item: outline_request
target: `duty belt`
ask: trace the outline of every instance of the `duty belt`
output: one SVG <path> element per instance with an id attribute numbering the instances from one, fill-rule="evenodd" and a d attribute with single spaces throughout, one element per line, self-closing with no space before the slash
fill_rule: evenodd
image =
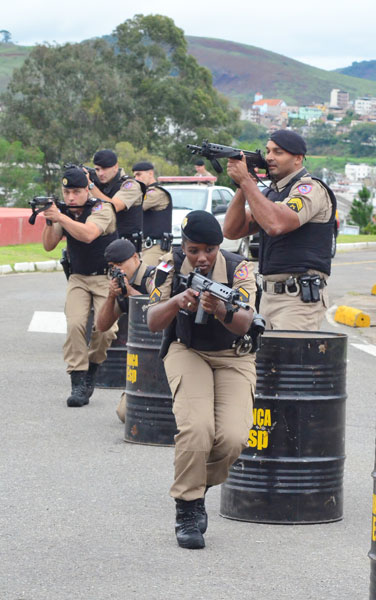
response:
<path id="1" fill-rule="evenodd" d="M 88 273 L 80 273 L 74 272 L 71 274 L 77 274 L 85 276 L 89 276 L 106 275 L 108 272 L 108 268 L 106 268 L 94 272 Z"/>
<path id="2" fill-rule="evenodd" d="M 268 293 L 275 294 L 281 294 L 286 293 L 292 295 L 290 289 L 293 288 L 299 289 L 299 278 L 291 277 L 283 282 L 275 282 L 264 280 L 262 282 L 262 289 Z M 325 279 L 320 279 L 319 289 L 323 289 L 327 285 Z"/>
<path id="3" fill-rule="evenodd" d="M 146 237 L 144 240 L 144 247 L 148 249 L 157 244 L 160 244 L 162 240 L 160 239 L 155 239 L 150 237 Z"/>

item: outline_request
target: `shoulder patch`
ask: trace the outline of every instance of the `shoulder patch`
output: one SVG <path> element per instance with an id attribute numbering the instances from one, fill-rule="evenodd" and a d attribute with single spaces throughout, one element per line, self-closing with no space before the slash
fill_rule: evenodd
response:
<path id="1" fill-rule="evenodd" d="M 247 302 L 249 299 L 249 294 L 244 288 L 240 287 L 238 290 L 240 296 L 240 300 L 243 302 Z"/>
<path id="2" fill-rule="evenodd" d="M 156 191 L 155 188 L 151 188 L 147 190 L 147 192 L 148 194 Z"/>
<path id="3" fill-rule="evenodd" d="M 128 181 L 124 181 L 126 182 L 122 184 L 121 188 L 124 189 L 129 189 L 133 187 L 133 184 L 134 182 L 130 180 L 126 180 Z"/>
<path id="4" fill-rule="evenodd" d="M 93 205 L 92 212 L 94 211 L 98 211 L 103 209 L 103 204 L 101 202 L 97 203 L 94 207 Z"/>
<path id="5" fill-rule="evenodd" d="M 156 286 L 151 293 L 149 299 L 149 303 L 152 304 L 159 302 L 161 296 L 161 292 L 160 291 Z"/>
<path id="6" fill-rule="evenodd" d="M 161 263 L 157 266 L 157 270 L 159 270 L 163 271 L 167 273 L 173 268 L 173 265 L 168 263 L 169 262 L 163 262 L 165 263 Z"/>
<path id="7" fill-rule="evenodd" d="M 303 207 L 303 203 L 302 199 L 298 197 L 299 198 L 290 198 L 286 204 L 295 212 L 297 212 L 297 213 L 301 211 Z"/>
<path id="8" fill-rule="evenodd" d="M 299 185 L 297 188 L 298 192 L 304 195 L 310 193 L 313 187 L 314 186 L 307 184 L 303 184 L 305 185 Z"/>
<path id="9" fill-rule="evenodd" d="M 245 265 L 236 270 L 234 274 L 234 278 L 240 280 L 245 279 L 247 278 L 249 273 L 248 269 L 249 268 Z"/>

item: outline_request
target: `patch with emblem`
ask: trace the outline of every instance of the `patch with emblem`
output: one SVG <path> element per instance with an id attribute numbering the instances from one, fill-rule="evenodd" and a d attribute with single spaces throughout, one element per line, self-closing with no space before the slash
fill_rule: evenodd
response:
<path id="1" fill-rule="evenodd" d="M 149 303 L 152 304 L 159 302 L 161 295 L 161 291 L 156 287 L 151 293 L 149 299 Z"/>
<path id="2" fill-rule="evenodd" d="M 67 178 L 63 178 L 62 182 L 64 186 L 66 186 L 68 182 Z"/>
<path id="3" fill-rule="evenodd" d="M 133 185 L 133 181 L 126 181 L 122 186 L 123 189 L 130 189 Z"/>
<path id="4" fill-rule="evenodd" d="M 188 221 L 188 219 L 189 218 L 185 217 L 182 222 L 181 225 L 181 227 L 183 230 L 186 225 Z"/>
<path id="5" fill-rule="evenodd" d="M 295 212 L 297 212 L 297 213 L 301 211 L 303 207 L 303 201 L 300 199 L 302 198 L 290 198 L 286 204 Z"/>
<path id="6" fill-rule="evenodd" d="M 163 262 L 165 263 L 160 263 L 157 268 L 157 269 L 168 273 L 173 267 L 173 265 L 168 263 L 169 262 Z"/>
<path id="7" fill-rule="evenodd" d="M 310 193 L 313 187 L 314 186 L 307 184 L 303 184 L 305 185 L 299 185 L 297 188 L 298 192 L 304 195 Z"/>
<path id="8" fill-rule="evenodd" d="M 92 211 L 96 211 L 104 209 L 103 208 L 103 204 L 101 203 L 96 204 L 93 208 Z"/>
<path id="9" fill-rule="evenodd" d="M 240 287 L 238 290 L 238 291 L 240 295 L 240 300 L 243 302 L 247 302 L 249 298 L 249 294 L 244 288 Z"/>
<path id="10" fill-rule="evenodd" d="M 147 191 L 148 195 L 149 194 L 156 191 L 154 190 L 156 189 L 150 189 L 148 190 Z"/>
<path id="11" fill-rule="evenodd" d="M 245 265 L 239 269 L 235 272 L 234 277 L 236 279 L 245 279 L 247 278 L 249 273 L 248 271 L 248 267 Z"/>

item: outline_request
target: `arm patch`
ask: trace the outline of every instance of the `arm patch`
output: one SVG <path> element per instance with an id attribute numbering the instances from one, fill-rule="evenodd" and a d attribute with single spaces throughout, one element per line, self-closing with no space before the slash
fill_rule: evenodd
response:
<path id="1" fill-rule="evenodd" d="M 303 207 L 303 202 L 301 198 L 295 197 L 297 198 L 290 198 L 286 204 L 290 208 L 295 212 L 297 213 L 301 211 Z"/>

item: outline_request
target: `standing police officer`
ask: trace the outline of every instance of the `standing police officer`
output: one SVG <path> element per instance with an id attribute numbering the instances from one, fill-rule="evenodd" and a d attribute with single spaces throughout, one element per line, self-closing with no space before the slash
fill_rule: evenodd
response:
<path id="1" fill-rule="evenodd" d="M 223 237 L 220 225 L 213 215 L 205 211 L 198 210 L 189 212 L 182 225 L 182 251 L 167 255 L 157 268 L 148 311 L 148 325 L 152 332 L 168 328 L 171 342 L 163 363 L 173 398 L 173 406 L 178 432 L 175 438 L 175 478 L 170 492 L 176 503 L 176 533 L 178 544 L 185 548 L 197 549 L 205 546 L 203 535 L 208 525 L 204 502 L 205 493 L 209 487 L 222 483 L 227 477 L 229 469 L 247 443 L 252 420 L 252 406 L 255 384 L 255 364 L 252 356 L 237 354 L 234 346 L 248 330 L 252 321 L 255 296 L 255 282 L 251 264 L 239 256 L 219 249 Z M 236 313 L 227 309 L 223 301 L 205 291 L 199 299 L 198 292 L 190 288 L 181 291 L 178 274 L 186 275 L 196 268 L 203 275 L 239 291 L 243 301 L 252 308 L 248 311 L 241 307 Z M 209 315 L 207 325 L 195 324 L 195 315 L 199 304 Z"/>
<path id="2" fill-rule="evenodd" d="M 301 136 L 291 130 L 278 130 L 271 135 L 266 147 L 266 159 L 272 186 L 261 193 L 247 169 L 245 160 L 228 159 L 228 174 L 239 186 L 226 214 L 223 231 L 225 236 L 235 240 L 260 229 L 259 271 L 263 276 L 263 290 L 260 309 L 268 328 L 294 330 L 319 330 L 328 304 L 326 282 L 331 270 L 331 251 L 336 205 L 335 195 L 324 182 L 311 176 L 303 166 L 303 160 L 306 153 L 306 144 Z"/>
<path id="3" fill-rule="evenodd" d="M 172 200 L 169 192 L 157 183 L 154 172 L 154 167 L 152 163 L 146 161 L 136 163 L 132 168 L 133 174 L 136 180 L 146 185 L 146 192 L 143 203 L 143 231 L 144 241 L 142 255 L 143 261 L 148 264 L 156 266 L 164 254 L 170 250 L 172 235 Z"/>
<path id="4" fill-rule="evenodd" d="M 106 149 L 98 151 L 93 158 L 96 175 L 93 182 L 89 182 L 89 188 L 93 197 L 112 202 L 116 210 L 117 226 L 119 236 L 134 241 L 140 252 L 141 249 L 142 235 L 142 222 L 143 218 L 142 209 L 142 205 L 145 189 L 143 184 L 127 176 L 122 169 L 119 168 L 117 155 L 111 150 Z"/>
<path id="5" fill-rule="evenodd" d="M 93 392 L 95 375 L 99 364 L 105 360 L 107 349 L 115 336 L 117 324 L 103 334 L 94 328 L 88 349 L 86 338 L 86 328 L 92 303 L 96 315 L 107 296 L 109 284 L 107 276 L 107 265 L 104 255 L 105 247 L 118 237 L 116 226 L 116 215 L 111 203 L 95 199 L 89 199 L 89 194 L 86 174 L 79 167 L 72 167 L 65 171 L 62 182 L 62 190 L 67 209 L 66 214 L 61 213 L 54 203 L 43 213 L 48 221 L 43 231 L 43 245 L 46 251 L 52 251 L 62 238 L 66 235 L 70 269 L 65 308 L 67 323 L 67 337 L 64 346 L 64 359 L 67 364 L 67 372 L 71 375 L 72 391 L 66 403 L 71 407 L 80 407 L 89 403 L 89 398 Z"/>

